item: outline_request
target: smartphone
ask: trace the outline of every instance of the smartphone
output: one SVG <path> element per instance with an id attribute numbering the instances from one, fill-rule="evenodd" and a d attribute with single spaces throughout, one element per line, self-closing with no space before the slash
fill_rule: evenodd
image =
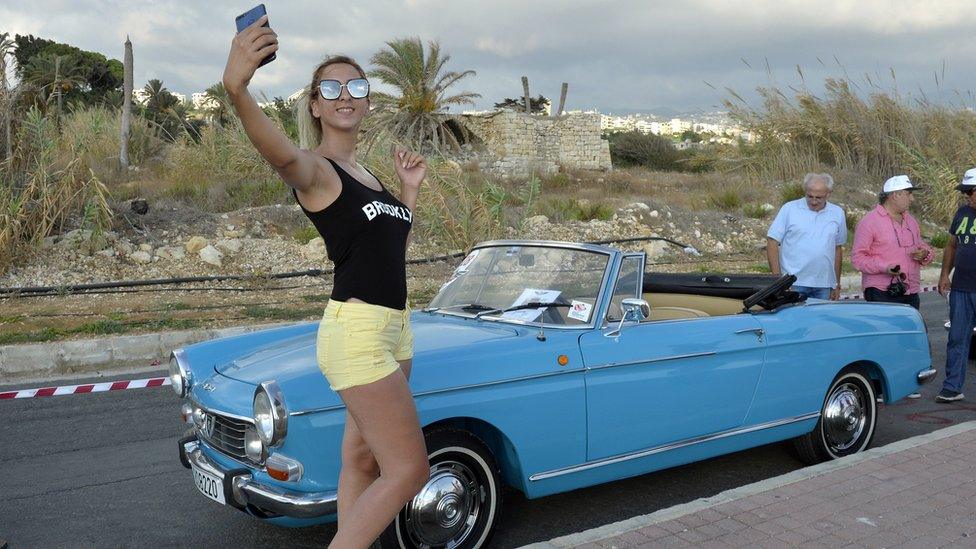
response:
<path id="1" fill-rule="evenodd" d="M 265 5 L 262 3 L 235 18 L 237 31 L 238 33 L 251 25 L 260 18 L 267 14 Z M 276 54 L 273 53 L 263 59 L 259 65 L 259 67 L 264 65 L 276 59 Z M 265 21 L 264 27 L 269 27 L 269 22 Z"/>

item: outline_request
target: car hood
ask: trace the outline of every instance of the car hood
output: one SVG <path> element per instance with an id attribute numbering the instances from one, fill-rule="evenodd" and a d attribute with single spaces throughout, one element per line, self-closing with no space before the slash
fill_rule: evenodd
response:
<path id="1" fill-rule="evenodd" d="M 215 370 L 223 376 L 255 386 L 267 380 L 275 380 L 282 390 L 288 407 L 291 412 L 326 407 L 341 404 L 337 394 L 331 389 L 316 363 L 316 332 L 288 338 L 266 345 L 255 351 L 216 365 Z M 412 312 L 411 325 L 414 336 L 414 373 L 432 362 L 440 362 L 442 357 L 457 357 L 456 352 L 463 347 L 465 353 L 492 342 L 518 336 L 516 328 L 498 323 L 419 312 Z M 412 389 L 416 392 L 435 388 L 417 385 L 429 385 L 430 376 L 412 375 Z"/>

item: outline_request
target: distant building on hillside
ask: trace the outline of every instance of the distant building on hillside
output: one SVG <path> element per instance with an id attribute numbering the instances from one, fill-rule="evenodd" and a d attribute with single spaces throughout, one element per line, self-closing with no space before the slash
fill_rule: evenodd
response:
<path id="1" fill-rule="evenodd" d="M 670 133 L 675 134 L 680 134 L 686 131 L 692 130 L 692 122 L 689 120 L 685 120 L 678 118 L 673 118 L 670 122 Z"/>

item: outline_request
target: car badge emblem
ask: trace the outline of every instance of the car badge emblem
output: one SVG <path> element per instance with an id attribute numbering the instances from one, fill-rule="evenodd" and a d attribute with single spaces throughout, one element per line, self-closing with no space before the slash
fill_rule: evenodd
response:
<path id="1" fill-rule="evenodd" d="M 208 392 L 211 392 L 215 390 L 215 386 L 209 382 L 205 382 L 202 386 L 202 390 L 203 389 Z"/>

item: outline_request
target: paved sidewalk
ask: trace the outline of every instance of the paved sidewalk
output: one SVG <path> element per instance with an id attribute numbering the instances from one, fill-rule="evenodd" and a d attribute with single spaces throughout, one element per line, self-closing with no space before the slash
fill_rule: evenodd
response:
<path id="1" fill-rule="evenodd" d="M 658 512 L 529 546 L 539 548 L 570 547 L 614 548 L 675 547 L 727 548 L 732 547 L 919 547 L 976 547 L 976 422 L 968 422 L 878 448 L 845 459 L 824 463 Z"/>

